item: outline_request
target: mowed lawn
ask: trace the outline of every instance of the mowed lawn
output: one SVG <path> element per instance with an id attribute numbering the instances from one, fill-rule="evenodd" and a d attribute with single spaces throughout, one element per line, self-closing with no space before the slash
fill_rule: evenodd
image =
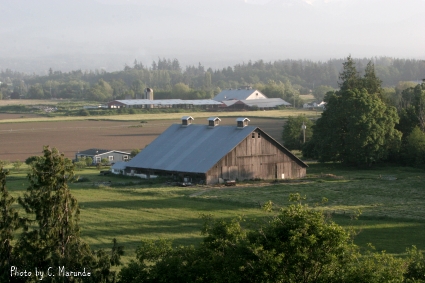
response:
<path id="1" fill-rule="evenodd" d="M 260 219 L 271 216 L 259 208 L 263 203 L 271 199 L 279 208 L 289 205 L 288 198 L 291 193 L 299 193 L 306 196 L 305 203 L 316 209 L 321 209 L 335 221 L 348 229 L 353 227 L 358 234 L 355 238 L 355 242 L 364 248 L 370 242 L 379 250 L 385 250 L 390 253 L 403 254 L 408 247 L 415 245 L 421 250 L 425 250 L 425 176 L 423 170 L 406 167 L 379 166 L 369 169 L 348 168 L 333 164 L 309 164 L 308 177 L 302 180 L 276 183 L 266 182 L 254 182 L 240 183 L 235 187 L 204 186 L 176 187 L 163 182 L 156 183 L 128 177 L 112 176 L 98 176 L 98 169 L 89 169 L 75 172 L 80 176 L 88 178 L 89 182 L 78 182 L 70 185 L 73 195 L 78 199 L 81 209 L 80 222 L 83 238 L 94 248 L 108 248 L 113 238 L 117 238 L 118 242 L 125 246 L 126 254 L 123 261 L 128 262 L 142 239 L 153 239 L 166 238 L 174 240 L 175 245 L 198 244 L 201 240 L 202 214 L 211 214 L 217 218 L 231 218 L 241 216 L 251 219 Z M 19 173 L 12 172 L 8 180 L 8 187 L 14 196 L 21 195 L 25 190 L 27 183 L 23 172 Z M 358 209 L 362 210 L 361 216 L 355 221 L 352 217 Z M 318 205 L 325 196 L 329 201 L 323 205 Z"/>

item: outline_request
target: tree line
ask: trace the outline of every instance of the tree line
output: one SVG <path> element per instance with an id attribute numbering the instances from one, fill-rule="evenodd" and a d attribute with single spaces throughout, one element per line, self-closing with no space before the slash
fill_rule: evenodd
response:
<path id="1" fill-rule="evenodd" d="M 395 162 L 402 165 L 425 166 L 425 82 L 418 84 L 411 84 L 394 92 L 394 95 L 389 96 L 375 70 L 374 64 L 370 61 L 363 72 L 358 71 L 354 60 L 350 55 L 343 64 L 343 68 L 339 76 L 339 90 L 326 92 L 325 96 L 326 108 L 319 119 L 314 122 L 304 116 L 290 117 L 282 132 L 283 144 L 289 148 L 302 150 L 304 157 L 311 158 L 324 162 L 340 162 L 351 165 L 362 166 L 369 166 L 381 162 Z M 301 130 L 303 123 L 307 126 L 305 134 L 307 141 L 304 145 L 303 141 L 304 135 Z"/>
<path id="2" fill-rule="evenodd" d="M 56 98 L 101 101 L 129 98 L 141 98 L 146 87 L 154 88 L 156 99 L 178 98 L 183 99 L 203 99 L 212 97 L 223 89 L 234 88 L 249 85 L 261 91 L 269 97 L 278 97 L 290 101 L 296 100 L 298 94 L 306 94 L 312 92 L 318 100 L 322 99 L 326 91 L 338 88 L 337 81 L 343 59 L 332 59 L 325 62 L 315 62 L 308 60 L 280 60 L 272 62 L 265 62 L 261 60 L 239 64 L 220 69 L 205 68 L 200 62 L 197 66 L 187 66 L 183 69 L 178 60 L 159 59 L 149 66 L 135 60 L 132 66 L 125 66 L 122 71 L 108 72 L 101 70 L 89 71 L 77 70 L 69 72 L 64 72 L 50 69 L 46 76 L 21 74 L 8 69 L 0 71 L 0 88 L 2 97 L 15 99 L 19 98 L 42 99 Z M 372 59 L 376 68 L 376 72 L 383 82 L 383 87 L 395 88 L 401 82 L 417 81 L 423 79 L 425 72 L 425 64 L 424 60 L 404 59 L 398 59 L 386 57 L 376 57 Z M 363 69 L 371 59 L 364 58 L 355 60 L 358 69 Z"/>

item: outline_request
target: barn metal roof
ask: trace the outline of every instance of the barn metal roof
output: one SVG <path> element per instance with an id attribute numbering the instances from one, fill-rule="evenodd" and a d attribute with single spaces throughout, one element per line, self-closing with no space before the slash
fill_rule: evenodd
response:
<path id="1" fill-rule="evenodd" d="M 79 151 L 76 153 L 79 155 L 88 155 L 92 156 L 101 155 L 106 153 L 113 152 L 129 155 L 131 154 L 128 152 L 120 151 L 116 150 L 104 149 L 87 149 L 89 150 Z"/>
<path id="2" fill-rule="evenodd" d="M 76 154 L 93 155 L 103 154 L 109 152 L 113 151 L 112 150 L 106 149 L 87 149 L 89 150 L 80 151 Z"/>
<path id="3" fill-rule="evenodd" d="M 245 100 L 241 100 L 244 104 L 251 107 L 253 106 L 257 106 L 260 108 L 271 108 L 282 105 L 288 106 L 292 105 L 291 104 L 280 98 L 268 98 L 266 99 L 261 99 Z"/>
<path id="4" fill-rule="evenodd" d="M 111 169 L 122 170 L 124 170 L 126 167 L 127 166 L 127 162 L 123 161 L 117 161 L 119 162 L 115 162 L 111 167 Z"/>
<path id="5" fill-rule="evenodd" d="M 153 100 L 145 99 L 132 99 L 128 100 L 116 100 L 111 102 L 111 103 L 116 102 L 121 103 L 127 105 L 179 105 L 183 104 L 188 105 L 221 105 L 221 103 L 214 100 L 208 99 L 192 100 L 170 99 Z"/>
<path id="6" fill-rule="evenodd" d="M 197 173 L 205 173 L 230 151 L 257 128 L 253 126 L 247 126 L 243 128 L 238 128 L 235 126 L 218 126 L 211 128 L 206 125 L 192 125 L 185 127 L 179 124 L 172 125 L 156 139 L 137 155 L 127 163 L 127 167 L 151 169 L 170 171 Z"/>
<path id="7" fill-rule="evenodd" d="M 208 125 L 190 125 L 185 127 L 180 124 L 172 125 L 136 156 L 126 163 L 126 167 L 179 172 L 198 173 L 205 173 L 210 169 L 223 157 L 234 148 L 255 130 L 262 132 L 266 136 L 278 147 L 299 164 L 304 167 L 308 167 L 304 162 L 299 159 L 283 146 L 260 129 L 254 126 L 246 126 L 242 128 L 234 126 L 224 126 L 208 127 Z"/>
<path id="8" fill-rule="evenodd" d="M 184 100 L 182 101 L 186 101 L 191 104 L 196 105 L 220 105 L 223 103 L 214 100 L 208 99 L 203 99 L 199 100 Z"/>

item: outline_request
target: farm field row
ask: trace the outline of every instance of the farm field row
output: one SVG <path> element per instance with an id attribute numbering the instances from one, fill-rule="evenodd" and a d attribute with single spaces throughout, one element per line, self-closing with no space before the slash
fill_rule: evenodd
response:
<path id="1" fill-rule="evenodd" d="M 26 99 L 11 99 L 9 100 L 0 100 L 0 106 L 15 105 L 56 105 L 59 103 L 63 102 L 67 102 L 67 100 L 46 100 Z"/>
<path id="2" fill-rule="evenodd" d="M 92 148 L 105 149 L 126 150 L 130 151 L 136 148 L 142 149 L 155 139 L 159 135 L 173 123 L 181 123 L 182 113 L 174 119 L 148 120 L 143 119 L 130 121 L 122 120 L 94 120 L 43 122 L 11 123 L 0 123 L 0 160 L 5 160 L 14 161 L 19 160 L 23 161 L 30 156 L 36 155 L 40 154 L 44 145 L 49 145 L 55 147 L 69 158 L 74 158 L 76 152 Z M 284 119 L 278 119 L 249 117 L 251 121 L 250 124 L 260 127 L 268 133 L 275 139 L 281 142 L 281 135 Z M 235 118 L 226 118 L 222 117 L 221 125 L 235 125 Z M 206 117 L 203 118 L 195 118 L 195 123 L 200 124 L 207 124 Z M 142 121 L 146 123 L 139 123 Z"/>
<path id="3" fill-rule="evenodd" d="M 189 109 L 187 112 L 171 113 L 158 113 L 136 114 L 128 114 L 104 116 L 65 116 L 53 117 L 35 116 L 31 114 L 0 114 L 0 124 L 7 123 L 20 123 L 43 122 L 76 121 L 95 120 L 122 121 L 158 120 L 180 119 L 183 116 L 192 116 L 195 120 L 201 118 L 205 118 L 213 116 L 224 117 L 241 117 L 272 118 L 286 118 L 289 116 L 298 116 L 296 115 L 304 114 L 310 117 L 319 117 L 320 112 L 298 109 L 286 109 L 282 110 L 252 111 L 236 111 L 228 112 L 224 111 L 208 112 L 191 112 Z M 14 115 L 10 117 L 6 115 Z"/>
<path id="4" fill-rule="evenodd" d="M 421 250 L 425 250 L 425 187 L 423 170 L 410 168 L 386 166 L 365 170 L 352 170 L 331 164 L 310 164 L 307 178 L 300 181 L 273 183 L 268 182 L 240 183 L 235 187 L 203 186 L 183 187 L 174 187 L 162 182 L 156 183 L 128 177 L 116 176 L 98 176 L 98 171 L 93 168 L 75 172 L 81 176 L 87 178 L 87 182 L 71 184 L 72 193 L 77 199 L 81 207 L 81 225 L 83 238 L 94 248 L 108 248 L 112 239 L 116 238 L 126 249 L 125 263 L 131 258 L 141 239 L 153 239 L 166 238 L 174 240 L 175 245 L 198 244 L 201 238 L 200 230 L 202 226 L 201 214 L 211 214 L 217 218 L 231 218 L 239 216 L 264 221 L 268 215 L 259 207 L 270 199 L 279 207 L 287 206 L 289 194 L 297 192 L 308 197 L 304 202 L 313 208 L 324 196 L 328 199 L 327 203 L 314 209 L 322 209 L 335 221 L 346 228 L 353 227 L 358 233 L 354 241 L 363 248 L 370 242 L 379 250 L 385 250 L 390 253 L 403 254 L 406 248 L 416 245 Z M 8 187 L 14 196 L 22 195 L 28 185 L 23 172 L 12 174 L 8 180 Z M 357 221 L 350 218 L 358 209 L 362 209 L 362 214 Z"/>

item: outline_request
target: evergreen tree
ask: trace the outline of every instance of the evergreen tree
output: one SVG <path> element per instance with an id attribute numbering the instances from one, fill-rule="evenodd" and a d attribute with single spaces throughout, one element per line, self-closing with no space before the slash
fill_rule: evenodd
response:
<path id="1" fill-rule="evenodd" d="M 349 56 L 339 77 L 345 81 L 340 82 L 341 89 L 333 94 L 326 97 L 326 109 L 313 128 L 313 137 L 303 153 L 305 156 L 318 158 L 321 162 L 330 161 L 335 161 L 359 165 L 368 165 L 386 158 L 391 148 L 400 142 L 401 133 L 394 128 L 399 120 L 396 110 L 393 106 L 386 106 L 377 93 L 368 93 L 364 85 L 365 80 L 360 78 L 351 58 Z M 371 66 L 366 77 L 372 81 L 374 77 Z M 377 77 L 372 85 L 371 90 L 379 86 Z"/>
<path id="2" fill-rule="evenodd" d="M 0 165 L 0 234 L 0 282 L 10 282 L 10 269 L 14 261 L 13 256 L 13 249 L 12 242 L 14 238 L 15 231 L 21 228 L 26 228 L 26 224 L 24 220 L 20 218 L 18 212 L 12 207 L 16 200 L 10 196 L 6 187 L 6 177 L 9 173 L 9 171 L 5 170 Z"/>
<path id="3" fill-rule="evenodd" d="M 32 163 L 30 172 L 28 178 L 30 184 L 23 198 L 19 198 L 19 202 L 25 209 L 27 213 L 35 216 L 31 221 L 36 223 L 36 228 L 22 234 L 20 241 L 21 260 L 29 266 L 35 267 L 56 266 L 60 266 L 64 265 L 75 268 L 82 267 L 78 263 L 80 255 L 82 260 L 85 256 L 77 251 L 80 244 L 78 220 L 79 220 L 79 208 L 76 200 L 70 193 L 67 183 L 73 179 L 74 175 L 74 167 L 71 161 L 67 159 L 54 148 L 44 147 L 44 158 L 37 162 Z M 90 256 L 90 251 L 86 248 L 86 252 Z"/>
<path id="4" fill-rule="evenodd" d="M 31 168 L 28 178 L 30 183 L 24 196 L 19 198 L 19 202 L 30 216 L 33 223 L 33 229 L 22 233 L 15 251 L 16 260 L 27 269 L 35 270 L 35 268 L 46 270 L 50 267 L 65 267 L 66 270 L 91 272 L 92 276 L 88 278 L 75 278 L 75 282 L 112 282 L 115 273 L 110 273 L 111 258 L 102 251 L 93 253 L 89 246 L 80 238 L 80 229 L 78 224 L 80 211 L 77 201 L 71 194 L 68 185 L 74 178 L 74 166 L 71 161 L 59 153 L 57 149 L 44 146 L 44 157 L 31 164 Z M 43 279 L 49 282 L 72 282 L 72 277 L 50 277 Z M 115 258 L 113 264 L 120 261 Z"/>
<path id="5" fill-rule="evenodd" d="M 340 72 L 338 85 L 340 86 L 340 90 L 343 91 L 357 88 L 357 89 L 362 87 L 360 76 L 356 68 L 355 63 L 351 55 L 347 57 L 347 61 L 343 63 L 343 70 L 341 73 Z"/>
<path id="6" fill-rule="evenodd" d="M 363 80 L 363 87 L 366 88 L 367 92 L 370 94 L 379 94 L 380 98 L 382 98 L 381 94 L 382 90 L 382 82 L 377 76 L 375 72 L 375 68 L 373 62 L 369 61 L 365 69 L 365 72 Z"/>

